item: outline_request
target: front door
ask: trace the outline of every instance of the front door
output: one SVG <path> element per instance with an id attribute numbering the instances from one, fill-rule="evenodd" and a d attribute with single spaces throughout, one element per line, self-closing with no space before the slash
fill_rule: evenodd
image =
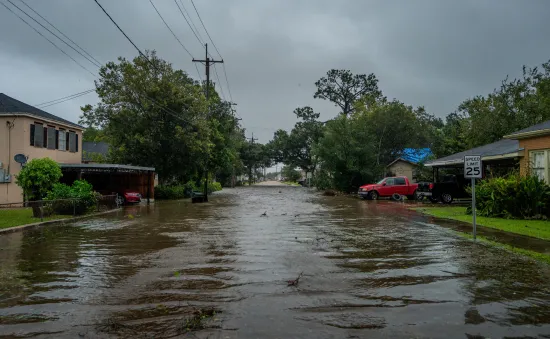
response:
<path id="1" fill-rule="evenodd" d="M 395 187 L 394 188 L 395 182 L 395 178 L 387 178 L 385 181 L 385 185 L 380 188 L 379 191 L 380 196 L 391 196 Z"/>

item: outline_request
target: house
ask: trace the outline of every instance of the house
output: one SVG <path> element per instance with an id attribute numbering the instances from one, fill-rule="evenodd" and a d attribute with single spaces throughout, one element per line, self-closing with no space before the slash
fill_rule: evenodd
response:
<path id="1" fill-rule="evenodd" d="M 17 154 L 22 154 L 29 160 L 36 158 L 50 158 L 61 164 L 68 163 L 81 163 L 82 153 L 81 143 L 83 127 L 12 98 L 0 92 L 0 203 L 13 203 L 23 201 L 22 190 L 15 182 L 15 177 L 21 169 L 21 164 L 17 163 L 13 157 Z"/>
<path id="2" fill-rule="evenodd" d="M 116 164 L 105 164 L 83 163 L 82 140 L 83 127 L 15 99 L 0 92 L 0 204 L 16 204 L 24 201 L 23 191 L 15 182 L 15 177 L 20 171 L 23 165 L 15 161 L 15 156 L 21 157 L 27 161 L 38 158 L 49 158 L 60 164 L 63 175 L 61 182 L 70 184 L 78 179 L 84 179 L 91 183 L 97 191 L 109 193 L 129 189 L 136 190 L 149 200 L 154 194 L 155 168 Z"/>
<path id="3" fill-rule="evenodd" d="M 464 155 L 480 155 L 483 162 L 484 177 L 490 173 L 497 174 L 508 173 L 513 170 L 518 170 L 523 175 L 530 173 L 536 175 L 550 184 L 550 120 L 529 127 L 507 135 L 502 139 L 496 142 L 478 147 L 428 162 L 424 165 L 434 167 L 434 173 L 443 168 L 448 169 L 458 169 L 463 168 Z"/>
<path id="4" fill-rule="evenodd" d="M 431 153 L 430 149 L 426 148 L 422 149 L 413 149 L 409 148 L 403 150 L 403 155 L 396 159 L 386 166 L 386 176 L 404 176 L 408 178 L 410 182 L 416 182 L 416 171 L 418 164 L 426 159 Z"/>

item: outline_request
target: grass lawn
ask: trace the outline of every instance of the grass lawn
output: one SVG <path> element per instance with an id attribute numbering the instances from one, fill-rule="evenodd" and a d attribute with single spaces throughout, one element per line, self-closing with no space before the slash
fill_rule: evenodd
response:
<path id="1" fill-rule="evenodd" d="M 5 209 L 0 210 L 0 229 L 3 229 L 23 225 L 40 222 L 40 218 L 33 218 L 32 208 L 18 208 L 16 209 Z M 64 215 L 55 215 L 43 219 L 44 221 L 69 218 L 72 216 Z"/>
<path id="2" fill-rule="evenodd" d="M 523 235 L 546 240 L 550 240 L 550 221 L 538 220 L 525 220 L 484 217 L 478 215 L 476 219 L 478 225 L 486 227 Z M 472 216 L 467 214 L 466 213 L 466 207 L 460 206 L 450 206 L 446 207 L 427 207 L 413 208 L 413 209 L 425 214 L 437 217 L 472 223 Z"/>
<path id="3" fill-rule="evenodd" d="M 281 183 L 292 186 L 302 186 L 299 183 L 295 182 L 293 182 L 285 181 Z"/>

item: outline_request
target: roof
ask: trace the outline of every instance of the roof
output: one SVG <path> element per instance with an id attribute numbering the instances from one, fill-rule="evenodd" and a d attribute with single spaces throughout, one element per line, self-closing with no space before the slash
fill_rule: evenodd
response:
<path id="1" fill-rule="evenodd" d="M 155 171 L 155 167 L 146 167 L 129 165 L 113 164 L 99 164 L 96 163 L 92 164 L 60 164 L 62 169 L 75 169 L 75 170 L 79 169 L 85 171 L 98 171 L 107 172 L 142 171 Z"/>
<path id="2" fill-rule="evenodd" d="M 94 160 L 89 156 L 92 154 L 99 154 L 105 157 L 107 157 L 109 149 L 109 144 L 105 142 L 93 142 L 83 141 L 82 144 L 82 160 L 87 161 L 89 161 Z"/>
<path id="3" fill-rule="evenodd" d="M 3 93 L 0 93 L 0 116 L 2 115 L 25 114 L 25 113 L 35 117 L 57 122 L 80 129 L 84 129 L 84 127 L 54 115 L 22 102 L 15 99 Z"/>
<path id="4" fill-rule="evenodd" d="M 521 139 L 530 137 L 534 137 L 543 135 L 550 134 L 550 120 L 543 122 L 526 128 L 512 133 L 508 135 L 504 136 L 504 138 L 509 139 L 515 139 L 513 138 Z"/>
<path id="5" fill-rule="evenodd" d="M 466 155 L 480 155 L 483 160 L 489 160 L 486 158 L 496 158 L 501 159 L 519 156 L 520 149 L 518 140 L 508 139 L 502 139 L 502 140 L 461 152 L 438 159 L 426 162 L 425 166 L 442 166 L 447 165 L 462 164 Z"/>
<path id="6" fill-rule="evenodd" d="M 412 165 L 417 166 L 417 163 L 412 161 L 410 161 L 401 157 L 400 157 L 396 159 L 386 166 L 386 167 L 390 167 L 391 166 L 399 161 L 402 161 L 408 163 Z"/>

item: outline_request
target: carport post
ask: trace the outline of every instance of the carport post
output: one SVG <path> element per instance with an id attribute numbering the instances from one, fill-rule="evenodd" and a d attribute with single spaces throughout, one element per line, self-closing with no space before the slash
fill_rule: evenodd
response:
<path id="1" fill-rule="evenodd" d="M 150 202 L 150 191 L 151 179 L 151 175 L 152 173 L 148 171 L 147 174 L 147 203 L 149 206 Z"/>

